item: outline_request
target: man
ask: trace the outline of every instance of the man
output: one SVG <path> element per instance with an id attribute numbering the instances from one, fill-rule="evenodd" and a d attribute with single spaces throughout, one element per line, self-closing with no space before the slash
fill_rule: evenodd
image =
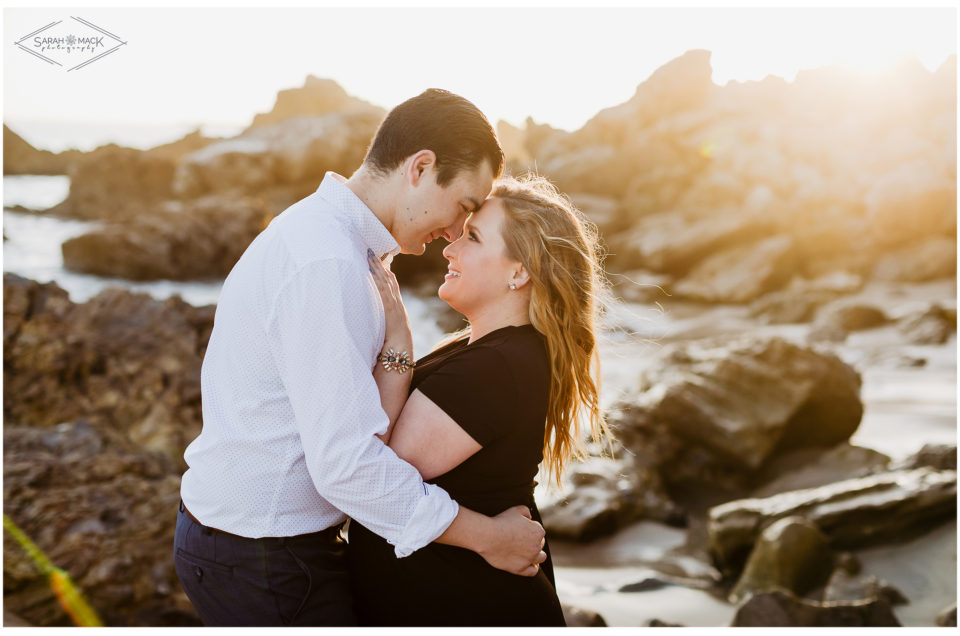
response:
<path id="1" fill-rule="evenodd" d="M 473 104 L 449 92 L 431 89 L 393 109 L 382 123 L 362 165 L 349 180 L 329 172 L 315 193 L 286 209 L 253 241 L 225 280 L 202 369 L 203 431 L 184 453 L 189 468 L 183 476 L 175 542 L 175 566 L 182 585 L 206 625 L 351 625 L 354 621 L 339 530 L 347 515 L 389 540 L 400 558 L 435 540 L 473 550 L 497 568 L 531 577 L 546 557 L 542 549 L 544 531 L 520 506 L 492 518 L 458 507 L 443 490 L 423 482 L 418 472 L 378 439 L 389 427 L 371 371 L 384 344 L 384 311 L 367 266 L 367 249 L 382 258 L 397 253 L 421 254 L 430 240 L 458 238 L 467 215 L 481 205 L 503 167 L 503 154 L 491 125 Z"/>

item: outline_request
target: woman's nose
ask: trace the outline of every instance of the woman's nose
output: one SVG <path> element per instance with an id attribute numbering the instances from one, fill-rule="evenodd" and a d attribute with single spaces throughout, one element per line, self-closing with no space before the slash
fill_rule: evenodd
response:
<path id="1" fill-rule="evenodd" d="M 459 243 L 459 238 L 447 244 L 442 251 L 443 256 L 449 260 L 452 256 L 455 250 L 455 246 Z"/>

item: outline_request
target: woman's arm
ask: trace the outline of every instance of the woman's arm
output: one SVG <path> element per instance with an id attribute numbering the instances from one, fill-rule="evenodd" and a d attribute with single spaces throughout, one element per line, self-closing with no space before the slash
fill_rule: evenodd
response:
<path id="1" fill-rule="evenodd" d="M 480 450 L 482 446 L 474 439 L 437 405 L 419 390 L 415 390 L 406 402 L 394 427 L 389 446 L 402 458 L 418 469 L 424 480 L 446 473 Z"/>
<path id="2" fill-rule="evenodd" d="M 410 360 L 414 361 L 412 336 L 407 315 L 401 297 L 396 277 L 368 249 L 368 266 L 381 297 L 384 307 L 386 324 L 384 350 L 391 348 L 397 352 L 407 352 Z M 406 401 L 412 376 L 412 370 L 408 370 L 402 374 L 395 370 L 387 370 L 379 360 L 373 373 L 379 391 L 382 408 L 388 416 L 390 423 L 386 433 L 378 436 L 384 443 L 388 443 L 393 429 Z"/>

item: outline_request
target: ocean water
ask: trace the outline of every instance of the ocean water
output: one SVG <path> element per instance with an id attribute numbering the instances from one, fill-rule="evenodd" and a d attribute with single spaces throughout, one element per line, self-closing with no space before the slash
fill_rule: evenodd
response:
<path id="1" fill-rule="evenodd" d="M 73 148 L 83 151 L 89 151 L 99 146 L 111 143 L 143 150 L 174 141 L 199 128 L 203 135 L 210 137 L 231 137 L 240 133 L 247 126 L 242 124 L 200 124 L 188 123 L 173 125 L 128 125 L 112 123 L 66 122 L 5 121 L 7 126 L 36 148 L 53 152 L 59 152 Z"/>

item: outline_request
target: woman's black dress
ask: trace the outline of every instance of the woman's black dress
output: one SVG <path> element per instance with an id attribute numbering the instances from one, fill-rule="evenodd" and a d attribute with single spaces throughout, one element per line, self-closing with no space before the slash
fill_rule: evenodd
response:
<path id="1" fill-rule="evenodd" d="M 541 459 L 549 392 L 549 366 L 544 339 L 531 325 L 498 329 L 469 344 L 465 339 L 443 347 L 422 358 L 415 368 L 410 390 L 419 389 L 482 446 L 481 450 L 447 473 L 428 481 L 444 488 L 462 506 L 492 517 L 514 505 L 529 505 L 534 519 L 541 520 L 533 498 L 534 479 Z M 517 576 L 491 567 L 481 556 L 467 549 L 433 543 L 402 559 L 395 558 L 393 546 L 355 521 L 350 525 L 348 553 L 355 609 L 360 625 L 397 626 L 561 626 L 565 624 L 554 586 L 552 563 L 549 556 L 535 577 Z"/>

